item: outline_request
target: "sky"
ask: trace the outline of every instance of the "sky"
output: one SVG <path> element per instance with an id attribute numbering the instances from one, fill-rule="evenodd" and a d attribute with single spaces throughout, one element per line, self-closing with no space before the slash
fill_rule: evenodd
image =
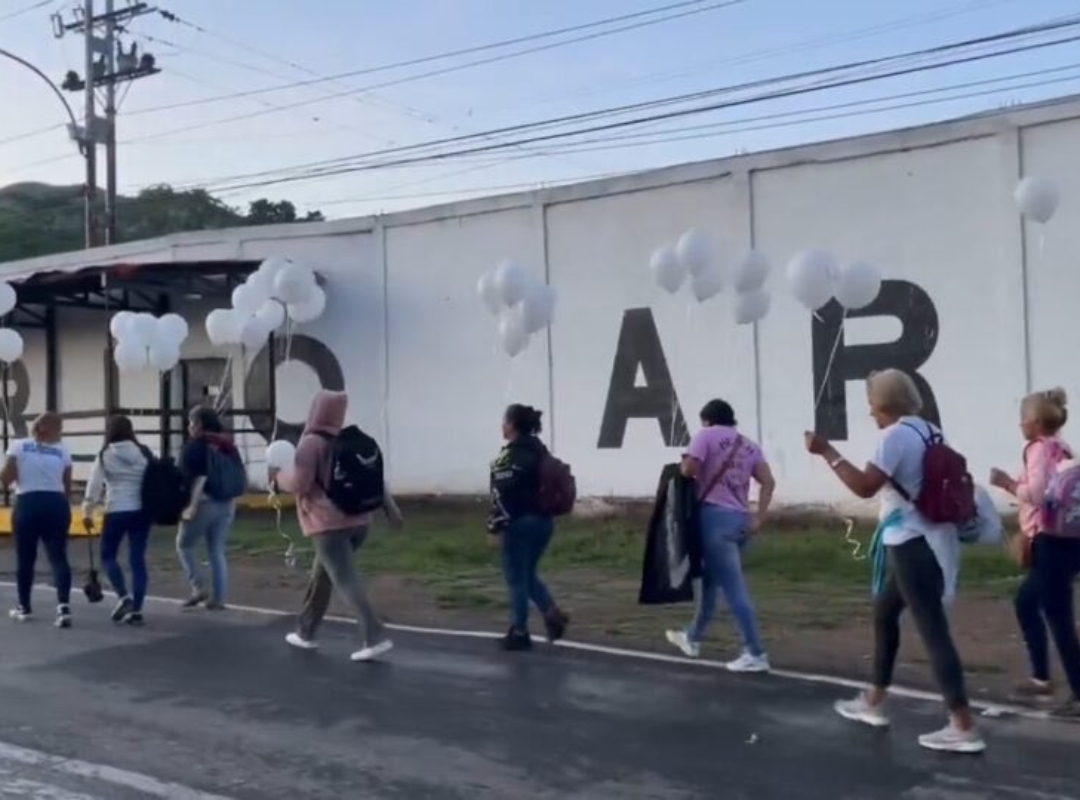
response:
<path id="1" fill-rule="evenodd" d="M 152 13 L 132 23 L 126 41 L 154 54 L 162 74 L 129 84 L 118 117 L 120 191 L 129 195 L 156 184 L 205 188 L 238 208 L 259 197 L 292 200 L 302 210 L 318 209 L 331 218 L 371 214 L 914 125 L 1080 92 L 1080 42 L 762 101 L 759 95 L 774 86 L 717 95 L 726 87 L 948 44 L 1078 14 L 1075 0 L 907 0 L 903 4 L 852 0 L 706 0 L 585 30 L 402 67 L 378 68 L 673 5 L 677 0 L 399 0 L 167 0 L 156 7 L 174 13 L 180 23 Z M 63 126 L 66 116 L 57 98 L 32 72 L 0 57 L 0 186 L 19 182 L 82 183 L 83 164 Z M 82 73 L 82 40 L 75 35 L 54 38 L 49 17 L 55 11 L 71 12 L 72 0 L 0 0 L 0 47 L 33 63 L 60 83 L 68 69 Z M 500 128 L 713 89 L 708 98 L 519 134 L 489 134 Z M 686 109 L 732 98 L 756 102 L 564 138 L 521 143 L 519 139 Z M 379 151 L 469 135 L 475 138 L 426 150 L 441 158 L 412 164 L 386 164 L 410 154 L 371 155 Z M 317 175 L 293 168 L 347 158 L 368 168 Z M 903 62 L 904 69 L 982 52 L 985 48 Z M 998 48 L 1079 35 L 1079 27 Z M 789 88 L 836 79 L 818 76 L 782 85 Z M 84 100 L 69 96 L 79 114 Z"/>

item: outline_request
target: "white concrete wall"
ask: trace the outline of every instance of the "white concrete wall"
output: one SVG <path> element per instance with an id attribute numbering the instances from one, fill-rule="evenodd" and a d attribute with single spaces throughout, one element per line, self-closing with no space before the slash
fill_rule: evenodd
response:
<path id="1" fill-rule="evenodd" d="M 683 413 L 694 430 L 699 406 L 715 395 L 732 401 L 745 431 L 760 440 L 779 477 L 780 503 L 850 502 L 839 483 L 802 449 L 802 431 L 815 425 L 812 319 L 785 291 L 782 268 L 796 250 L 823 247 L 845 260 L 867 259 L 897 284 L 885 315 L 847 320 L 846 347 L 890 342 L 902 332 L 894 311 L 920 321 L 905 350 L 879 351 L 862 367 L 882 368 L 937 339 L 920 373 L 929 383 L 947 433 L 982 480 L 991 466 L 1018 466 L 1017 403 L 1028 389 L 1064 385 L 1080 401 L 1080 381 L 1074 359 L 1080 341 L 1074 308 L 1079 297 L 1080 199 L 1080 104 L 737 159 L 554 190 L 358 221 L 235 232 L 227 241 L 176 245 L 175 259 L 289 256 L 308 261 L 328 278 L 328 314 L 302 331 L 329 346 L 344 373 L 353 418 L 385 441 L 394 487 L 409 493 L 483 493 L 487 463 L 499 445 L 499 412 L 511 399 L 543 407 L 557 452 L 572 463 L 585 494 L 632 496 L 652 494 L 660 466 L 680 455 L 679 445 L 668 446 L 656 419 L 630 420 L 620 446 L 601 445 L 601 428 L 624 313 L 651 314 Z M 647 269 L 650 252 L 695 225 L 717 236 L 726 261 L 753 244 L 774 262 L 772 314 L 755 328 L 734 326 L 730 291 L 701 306 L 685 290 L 673 298 L 656 288 Z M 555 285 L 559 298 L 555 327 L 513 362 L 495 349 L 495 322 L 475 296 L 476 279 L 504 258 L 513 258 Z M 101 405 L 100 343 L 83 334 L 91 323 L 70 312 L 62 317 L 62 411 Z M 1060 182 L 1065 202 L 1045 231 L 1023 226 L 1012 205 L 1012 189 L 1022 173 L 1049 176 Z M 861 380 L 846 385 L 846 454 L 858 462 L 872 453 L 876 433 L 866 412 Z M 278 370 L 278 402 L 282 420 L 301 423 L 318 378 L 299 363 Z M 30 409 L 42 408 L 44 392 L 41 336 L 30 333 L 26 359 L 33 377 Z M 124 385 L 123 403 L 155 405 L 156 389 L 146 381 Z M 197 312 L 185 357 L 210 354 Z M 250 459 L 260 461 L 261 443 L 250 441 Z"/>

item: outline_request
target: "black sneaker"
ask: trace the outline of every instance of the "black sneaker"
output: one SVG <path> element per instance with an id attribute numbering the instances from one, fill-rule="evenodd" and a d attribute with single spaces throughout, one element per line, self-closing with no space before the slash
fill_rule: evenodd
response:
<path id="1" fill-rule="evenodd" d="M 189 598 L 182 603 L 181 607 L 184 609 L 192 609 L 206 602 L 210 598 L 207 592 L 203 590 L 199 590 L 193 592 Z"/>
<path id="2" fill-rule="evenodd" d="M 1043 703 L 1052 702 L 1054 698 L 1054 686 L 1048 681 L 1038 681 L 1030 679 L 1015 687 L 1009 698 L 1015 702 L 1024 703 Z"/>
<path id="3" fill-rule="evenodd" d="M 111 614 L 111 618 L 114 623 L 122 623 L 133 610 L 133 603 L 131 599 L 125 596 L 118 603 Z"/>
<path id="4" fill-rule="evenodd" d="M 123 620 L 124 624 L 138 627 L 144 625 L 144 618 L 142 612 L 131 611 Z"/>
<path id="5" fill-rule="evenodd" d="M 1056 719 L 1066 720 L 1073 722 L 1080 722 L 1080 699 L 1074 697 L 1050 711 L 1050 716 Z"/>
<path id="6" fill-rule="evenodd" d="M 208 600 L 205 605 L 205 609 L 209 611 L 223 611 L 227 609 L 226 605 L 222 602 L 214 600 Z"/>
<path id="7" fill-rule="evenodd" d="M 564 637 L 570 620 L 569 616 L 565 614 L 557 609 L 553 609 L 544 619 L 548 642 L 555 643 Z"/>
<path id="8" fill-rule="evenodd" d="M 70 607 L 67 605 L 58 605 L 57 616 L 55 623 L 55 627 L 62 629 L 70 628 L 72 625 L 72 619 Z"/>
<path id="9" fill-rule="evenodd" d="M 517 652 L 528 651 L 532 649 L 532 643 L 530 635 L 526 632 L 519 631 L 515 629 L 511 629 L 503 638 L 499 640 L 501 649 L 507 652 Z"/>

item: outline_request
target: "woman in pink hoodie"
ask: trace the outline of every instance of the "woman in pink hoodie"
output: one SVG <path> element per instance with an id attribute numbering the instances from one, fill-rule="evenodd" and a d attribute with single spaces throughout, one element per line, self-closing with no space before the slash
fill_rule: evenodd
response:
<path id="1" fill-rule="evenodd" d="M 366 539 L 372 519 L 370 513 L 351 515 L 342 511 L 327 495 L 333 472 L 333 443 L 345 425 L 348 397 L 344 392 L 321 390 L 314 397 L 305 429 L 297 447 L 294 469 L 290 472 L 271 471 L 270 479 L 282 489 L 296 495 L 299 522 L 304 535 L 310 538 L 316 553 L 312 575 L 299 619 L 298 631 L 285 637 L 289 644 L 302 649 L 316 649 L 315 634 L 329 606 L 332 587 L 358 612 L 362 647 L 351 655 L 353 661 L 371 661 L 391 649 L 392 644 L 368 597 L 363 581 L 355 566 L 354 553 Z M 391 496 L 385 492 L 383 509 L 394 528 L 401 524 L 401 515 Z"/>

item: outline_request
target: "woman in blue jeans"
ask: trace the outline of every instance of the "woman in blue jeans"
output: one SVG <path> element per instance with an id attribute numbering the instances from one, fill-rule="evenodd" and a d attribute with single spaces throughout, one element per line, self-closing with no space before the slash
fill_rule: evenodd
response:
<path id="1" fill-rule="evenodd" d="M 152 520 L 142 507 L 142 484 L 150 458 L 150 452 L 137 442 L 131 420 L 124 416 L 113 416 L 107 421 L 105 443 L 93 466 L 82 507 L 83 525 L 89 535 L 93 530 L 93 512 L 104 500 L 105 514 L 100 543 L 102 566 L 119 600 L 111 615 L 113 622 L 138 626 L 143 624 L 143 606 L 148 587 L 146 556 Z M 132 582 L 130 595 L 124 573 L 118 562 L 120 546 L 127 538 Z"/>
<path id="2" fill-rule="evenodd" d="M 736 621 L 743 647 L 741 656 L 725 666 L 732 672 L 768 672 L 770 665 L 759 633 L 754 609 L 742 570 L 742 551 L 750 536 L 757 532 L 768 510 L 775 488 L 775 480 L 759 446 L 737 432 L 734 410 L 726 401 L 715 399 L 707 403 L 700 412 L 702 428 L 693 438 L 682 462 L 682 474 L 695 480 L 699 488 L 703 578 L 697 612 L 688 630 L 667 631 L 667 639 L 689 657 L 698 657 L 705 632 L 714 615 L 719 593 L 723 595 Z M 749 489 L 751 478 L 760 485 L 757 513 L 750 512 Z"/>
<path id="3" fill-rule="evenodd" d="M 530 600 L 543 615 L 548 641 L 555 642 L 564 636 L 570 619 L 558 607 L 538 573 L 539 564 L 553 536 L 553 519 L 539 511 L 540 463 L 547 449 L 539 438 L 542 412 L 528 406 L 515 404 L 508 407 L 503 418 L 502 431 L 506 444 L 491 465 L 490 476 L 492 507 L 488 527 L 490 533 L 501 537 L 502 565 L 511 607 L 511 628 L 500 642 L 503 649 L 509 651 L 530 650 L 532 645 L 528 624 Z"/>

